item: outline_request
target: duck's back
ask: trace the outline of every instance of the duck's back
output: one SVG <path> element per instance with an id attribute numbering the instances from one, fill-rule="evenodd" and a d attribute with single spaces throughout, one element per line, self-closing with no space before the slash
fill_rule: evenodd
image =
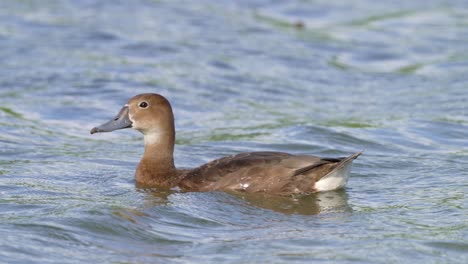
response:
<path id="1" fill-rule="evenodd" d="M 285 195 L 300 193 L 309 193 L 318 191 L 315 187 L 315 183 L 334 170 L 340 164 L 344 161 L 352 157 L 351 161 L 360 154 L 356 154 L 347 158 L 332 159 L 303 155 L 294 155 L 278 152 L 251 152 L 226 157 L 212 161 L 197 168 L 190 170 L 184 172 L 183 178 L 178 185 L 184 190 L 191 191 L 232 190 L 250 192 L 264 192 Z"/>

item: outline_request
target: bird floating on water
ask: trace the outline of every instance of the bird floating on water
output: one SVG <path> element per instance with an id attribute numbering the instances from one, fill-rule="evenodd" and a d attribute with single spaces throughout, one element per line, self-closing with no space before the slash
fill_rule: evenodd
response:
<path id="1" fill-rule="evenodd" d="M 152 187 L 171 188 L 178 187 L 184 191 L 212 191 L 216 190 L 225 191 L 260 192 L 279 195 L 305 194 L 323 191 L 328 191 L 343 188 L 348 180 L 352 161 L 358 157 L 362 152 L 358 152 L 347 157 L 339 158 L 323 158 L 306 155 L 296 155 L 280 152 L 254 152 L 238 154 L 217 159 L 193 169 L 176 169 L 173 156 L 175 139 L 174 117 L 170 103 L 166 98 L 158 94 L 149 93 L 134 96 L 125 104 L 116 117 L 108 122 L 93 128 L 91 134 L 127 128 L 133 128 L 141 132 L 144 136 L 144 153 L 135 173 L 135 178 L 138 186 L 145 187 Z"/>

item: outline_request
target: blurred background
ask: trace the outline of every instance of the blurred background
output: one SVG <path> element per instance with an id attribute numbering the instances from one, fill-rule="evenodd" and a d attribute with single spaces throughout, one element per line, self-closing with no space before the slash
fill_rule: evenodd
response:
<path id="1" fill-rule="evenodd" d="M 468 3 L 464 1 L 372 1 L 368 0 L 336 1 L 306 0 L 288 1 L 254 0 L 250 1 L 62 0 L 1 0 L 0 6 L 0 187 L 0 263 L 73 263 L 85 261 L 107 263 L 267 263 L 329 261 L 340 263 L 466 263 L 468 247 L 467 199 L 468 153 Z M 144 92 L 159 92 L 172 102 L 176 119 L 177 139 L 175 158 L 178 167 L 193 167 L 219 157 L 245 151 L 271 150 L 326 156 L 343 156 L 364 149 L 366 153 L 355 161 L 348 187 L 339 191 L 294 198 L 218 193 L 169 193 L 137 189 L 132 176 L 143 150 L 142 135 L 132 130 L 90 136 L 89 129 L 113 117 L 131 96 Z"/>

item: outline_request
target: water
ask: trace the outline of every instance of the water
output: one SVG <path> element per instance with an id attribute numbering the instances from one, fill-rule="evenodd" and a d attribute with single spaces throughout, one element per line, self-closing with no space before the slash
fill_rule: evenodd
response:
<path id="1" fill-rule="evenodd" d="M 3 0 L 0 4 L 0 263 L 305 263 L 330 261 L 340 263 L 468 263 L 467 191 L 468 159 L 468 74 L 468 4 L 464 1 L 242 1 L 61 1 Z M 129 97 L 142 92 L 158 92 L 169 98 L 174 107 L 177 131 L 176 164 L 181 167 L 192 167 L 222 156 L 245 151 L 270 150 L 340 157 L 365 148 L 365 154 L 355 161 L 348 187 L 344 190 L 296 198 L 288 198 L 215 192 L 205 193 L 169 193 L 135 188 L 133 174 L 142 152 L 142 136 L 131 130 L 90 136 L 89 129 L 114 116 Z"/>

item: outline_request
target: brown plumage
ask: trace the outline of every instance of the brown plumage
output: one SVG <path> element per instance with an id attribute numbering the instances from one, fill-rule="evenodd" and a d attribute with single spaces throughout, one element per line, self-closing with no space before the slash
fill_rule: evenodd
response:
<path id="1" fill-rule="evenodd" d="M 305 155 L 295 155 L 279 152 L 259 152 L 243 153 L 218 159 L 193 169 L 185 170 L 179 170 L 175 168 L 173 158 L 175 134 L 173 113 L 170 104 L 163 96 L 156 94 L 142 94 L 131 98 L 114 119 L 102 125 L 92 129 L 91 133 L 112 131 L 118 129 L 132 127 L 144 134 L 145 144 L 145 151 L 134 176 L 138 185 L 144 187 L 164 187 L 169 188 L 178 186 L 184 191 L 194 191 L 229 190 L 247 192 L 262 192 L 280 195 L 302 194 L 343 188 L 347 181 L 352 161 L 359 156 L 361 151 L 345 158 L 323 158 Z"/>

